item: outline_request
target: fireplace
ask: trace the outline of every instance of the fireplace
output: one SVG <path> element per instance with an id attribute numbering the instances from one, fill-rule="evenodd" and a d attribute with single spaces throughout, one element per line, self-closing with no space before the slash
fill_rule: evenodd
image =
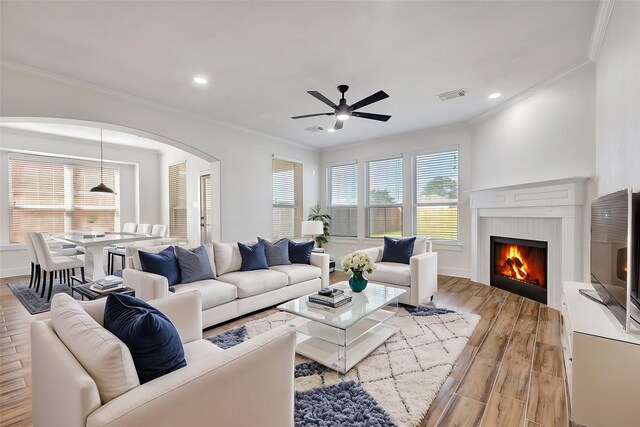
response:
<path id="1" fill-rule="evenodd" d="M 491 267 L 490 284 L 500 288 L 537 301 L 546 304 L 547 300 L 547 242 L 521 239 L 517 239 L 495 236 L 490 236 L 490 257 Z"/>

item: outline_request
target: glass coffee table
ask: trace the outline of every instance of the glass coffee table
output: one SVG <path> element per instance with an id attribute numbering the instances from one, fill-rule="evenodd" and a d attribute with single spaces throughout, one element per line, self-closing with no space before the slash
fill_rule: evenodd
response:
<path id="1" fill-rule="evenodd" d="M 296 347 L 297 353 L 344 374 L 395 333 L 398 329 L 395 321 L 399 298 L 407 291 L 402 289 L 369 282 L 366 289 L 360 293 L 353 293 L 346 282 L 339 282 L 331 287 L 341 289 L 352 297 L 352 305 L 334 312 L 308 307 L 306 296 L 281 304 L 276 308 L 292 315 L 287 317 L 287 324 L 297 331 Z"/>

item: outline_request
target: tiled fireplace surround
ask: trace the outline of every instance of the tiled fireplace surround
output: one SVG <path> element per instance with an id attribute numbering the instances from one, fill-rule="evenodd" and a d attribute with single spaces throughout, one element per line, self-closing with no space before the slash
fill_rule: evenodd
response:
<path id="1" fill-rule="evenodd" d="M 472 260 L 471 279 L 484 284 L 490 284 L 490 236 L 495 236 L 544 241 L 548 242 L 548 270 L 547 300 L 550 307 L 560 309 L 561 302 L 562 284 L 564 280 L 583 281 L 583 232 L 586 178 L 574 178 L 562 180 L 542 182 L 538 183 L 473 191 L 469 194 L 472 213 L 471 236 L 471 255 Z"/>

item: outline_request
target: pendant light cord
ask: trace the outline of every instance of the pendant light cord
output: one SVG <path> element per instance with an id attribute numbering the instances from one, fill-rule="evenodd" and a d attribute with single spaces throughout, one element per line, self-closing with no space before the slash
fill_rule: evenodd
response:
<path id="1" fill-rule="evenodd" d="M 102 183 L 104 182 L 103 177 L 103 131 L 101 128 L 101 136 L 100 134 L 101 142 L 101 178 L 100 182 Z"/>

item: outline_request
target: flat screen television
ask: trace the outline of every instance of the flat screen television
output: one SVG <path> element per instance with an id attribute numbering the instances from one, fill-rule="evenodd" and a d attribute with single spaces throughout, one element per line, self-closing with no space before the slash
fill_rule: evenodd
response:
<path id="1" fill-rule="evenodd" d="M 640 322 L 640 193 L 633 193 L 631 189 L 626 189 L 598 198 L 591 204 L 591 281 L 598 294 L 604 303 L 622 325 L 625 331 L 629 331 L 631 321 Z"/>

